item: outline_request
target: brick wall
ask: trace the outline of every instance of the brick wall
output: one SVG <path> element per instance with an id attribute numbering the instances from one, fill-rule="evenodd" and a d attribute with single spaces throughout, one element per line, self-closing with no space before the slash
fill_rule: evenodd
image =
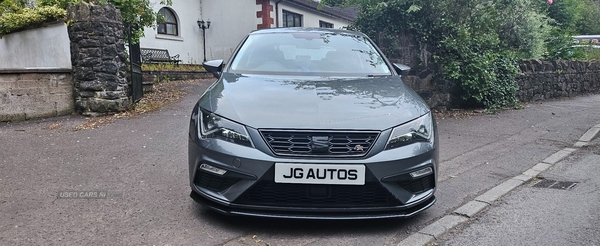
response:
<path id="1" fill-rule="evenodd" d="M 72 79 L 70 70 L 59 70 L 38 72 L 32 71 L 14 71 L 0 71 L 0 122 L 9 121 L 18 121 L 63 115 L 72 113 L 74 108 L 73 91 Z"/>

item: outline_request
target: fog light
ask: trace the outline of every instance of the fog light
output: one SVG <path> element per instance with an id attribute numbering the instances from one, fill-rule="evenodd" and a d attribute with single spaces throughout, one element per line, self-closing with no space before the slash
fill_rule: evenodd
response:
<path id="1" fill-rule="evenodd" d="M 222 175 L 226 173 L 228 171 L 221 169 L 217 168 L 213 166 L 204 163 L 199 166 L 199 169 L 207 171 L 215 174 Z"/>
<path id="2" fill-rule="evenodd" d="M 416 171 L 415 172 L 411 172 L 410 175 L 414 178 L 416 178 L 428 175 L 432 173 L 433 173 L 433 171 L 431 167 L 427 167 Z"/>

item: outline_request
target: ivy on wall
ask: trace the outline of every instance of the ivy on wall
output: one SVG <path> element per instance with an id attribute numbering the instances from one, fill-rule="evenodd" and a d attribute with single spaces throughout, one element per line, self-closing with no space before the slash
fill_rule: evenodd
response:
<path id="1" fill-rule="evenodd" d="M 26 0 L 4 0 L 0 2 L 0 36 L 30 28 L 39 26 L 44 23 L 55 21 L 66 21 L 66 9 L 69 4 L 76 4 L 82 1 L 99 4 L 110 3 L 120 10 L 123 22 L 128 23 L 137 28 L 131 33 L 131 39 L 133 43 L 139 42 L 139 38 L 143 36 L 143 27 L 155 27 L 157 21 L 159 22 L 165 18 L 154 12 L 151 6 L 149 0 L 40 0 L 35 4 Z M 173 0 L 161 0 L 160 5 L 171 5 Z M 125 41 L 130 39 L 127 32 Z"/>
<path id="2" fill-rule="evenodd" d="M 40 26 L 45 23 L 57 21 L 64 21 L 66 18 L 66 12 L 65 10 L 55 6 L 43 6 L 36 8 L 28 8 L 26 2 L 20 1 L 5 0 L 0 3 L 0 38 L 4 35 Z"/>

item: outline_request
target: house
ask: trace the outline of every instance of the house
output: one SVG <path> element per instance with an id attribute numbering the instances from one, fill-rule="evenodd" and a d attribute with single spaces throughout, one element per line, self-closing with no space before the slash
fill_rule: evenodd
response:
<path id="1" fill-rule="evenodd" d="M 144 29 L 145 36 L 140 41 L 140 47 L 145 48 L 152 48 L 167 49 L 171 55 L 179 54 L 183 64 L 200 64 L 205 60 L 222 59 L 227 60 L 242 39 L 251 31 L 259 29 L 279 27 L 313 27 L 342 28 L 347 26 L 355 19 L 358 12 L 356 8 L 349 7 L 343 8 L 323 6 L 320 10 L 318 7 L 319 3 L 311 0 L 175 0 L 171 6 L 165 6 L 154 0 L 152 8 L 165 16 L 167 22 L 157 25 L 157 29 L 149 28 Z M 199 21 L 204 21 L 205 29 L 199 28 Z M 203 30 L 206 34 L 203 40 Z M 206 51 L 202 48 L 206 45 Z"/>

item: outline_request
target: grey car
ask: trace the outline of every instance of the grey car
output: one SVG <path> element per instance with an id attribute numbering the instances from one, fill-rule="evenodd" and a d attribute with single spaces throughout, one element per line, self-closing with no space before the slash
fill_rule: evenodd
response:
<path id="1" fill-rule="evenodd" d="M 240 44 L 226 65 L 221 60 L 205 62 L 205 68 L 219 78 L 202 95 L 193 109 L 189 131 L 189 174 L 192 199 L 223 214 L 283 218 L 314 219 L 358 219 L 410 217 L 434 205 L 438 165 L 438 145 L 436 123 L 428 106 L 415 92 L 403 83 L 400 73 L 405 66 L 390 63 L 372 41 L 362 33 L 344 30 L 305 28 L 278 28 L 252 31 Z"/>

